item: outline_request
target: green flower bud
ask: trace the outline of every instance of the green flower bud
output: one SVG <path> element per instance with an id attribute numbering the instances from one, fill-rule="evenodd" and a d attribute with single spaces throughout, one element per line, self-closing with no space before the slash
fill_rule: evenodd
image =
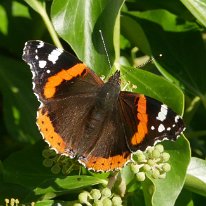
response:
<path id="1" fill-rule="evenodd" d="M 132 172 L 136 174 L 137 173 L 139 172 L 140 166 L 136 164 L 131 164 L 131 168 Z"/>
<path id="2" fill-rule="evenodd" d="M 144 181 L 146 177 L 144 172 L 140 172 L 136 174 L 136 176 L 137 180 L 142 182 L 143 181 Z"/>
<path id="3" fill-rule="evenodd" d="M 162 154 L 162 158 L 163 162 L 167 162 L 170 158 L 170 157 L 169 153 L 163 152 Z"/>
<path id="4" fill-rule="evenodd" d="M 60 164 L 56 164 L 51 168 L 51 172 L 54 174 L 58 174 L 61 170 L 60 166 L 58 165 Z"/>
<path id="5" fill-rule="evenodd" d="M 99 200 L 101 198 L 101 194 L 100 190 L 96 189 L 92 189 L 90 193 L 91 197 L 95 200 Z"/>
<path id="6" fill-rule="evenodd" d="M 146 163 L 143 167 L 143 169 L 145 172 L 149 172 L 147 171 L 151 170 L 151 166 L 147 164 Z"/>
<path id="7" fill-rule="evenodd" d="M 15 202 L 15 199 L 13 198 L 11 198 L 10 203 L 11 206 L 14 206 Z"/>
<path id="8" fill-rule="evenodd" d="M 121 206 L 122 205 L 122 201 L 121 197 L 118 196 L 114 196 L 112 199 L 113 206 Z"/>
<path id="9" fill-rule="evenodd" d="M 138 155 L 140 155 L 144 153 L 142 152 L 144 151 L 138 150 L 133 154 Z"/>
<path id="10" fill-rule="evenodd" d="M 149 166 L 154 166 L 156 164 L 154 160 L 150 159 L 149 159 L 147 163 L 148 163 Z"/>
<path id="11" fill-rule="evenodd" d="M 152 157 L 155 159 L 159 158 L 161 154 L 160 153 L 158 149 L 154 149 L 152 152 Z"/>
<path id="12" fill-rule="evenodd" d="M 103 199 L 102 204 L 103 202 L 103 206 L 112 206 L 112 201 L 108 198 L 104 198 L 106 199 Z"/>
<path id="13" fill-rule="evenodd" d="M 137 162 L 142 163 L 140 162 L 144 162 L 146 158 L 144 154 L 142 153 L 143 154 L 138 154 L 137 157 Z"/>
<path id="14" fill-rule="evenodd" d="M 162 167 L 162 170 L 165 172 L 169 172 L 171 169 L 171 165 L 167 163 L 164 163 Z"/>
<path id="15" fill-rule="evenodd" d="M 88 198 L 91 198 L 91 194 L 90 196 L 89 192 L 85 191 L 81 193 L 80 193 L 78 197 L 79 201 L 81 202 L 79 203 L 84 203 L 90 206 L 92 205 L 88 202 Z"/>
<path id="16" fill-rule="evenodd" d="M 10 201 L 8 200 L 10 199 L 5 199 L 6 206 L 7 205 L 8 205 Z"/>
<path id="17" fill-rule="evenodd" d="M 141 163 L 139 162 L 144 162 L 146 158 L 143 152 L 139 150 L 133 154 L 132 159 L 136 162 Z"/>
<path id="18" fill-rule="evenodd" d="M 146 153 L 151 154 L 153 152 L 154 148 L 155 147 L 148 147 L 146 151 Z"/>
<path id="19" fill-rule="evenodd" d="M 44 159 L 43 161 L 43 165 L 46 167 L 51 167 L 53 164 L 54 163 L 52 159 Z"/>
<path id="20" fill-rule="evenodd" d="M 161 154 L 164 150 L 164 149 L 163 145 L 159 144 L 155 146 L 155 150 L 156 148 Z"/>
<path id="21" fill-rule="evenodd" d="M 94 202 L 93 206 L 104 206 L 101 200 L 98 200 Z"/>
<path id="22" fill-rule="evenodd" d="M 50 153 L 48 149 L 44 149 L 42 152 L 42 156 L 45 158 L 49 158 L 50 157 Z"/>
<path id="23" fill-rule="evenodd" d="M 160 174 L 159 170 L 155 169 L 153 169 L 152 173 L 152 177 L 155 179 L 159 178 Z"/>
<path id="24" fill-rule="evenodd" d="M 76 203 L 72 206 L 82 206 L 82 204 L 78 203 Z"/>
<path id="25" fill-rule="evenodd" d="M 111 190 L 109 188 L 105 188 L 101 191 L 102 195 L 102 196 L 106 197 L 110 197 L 111 195 Z"/>

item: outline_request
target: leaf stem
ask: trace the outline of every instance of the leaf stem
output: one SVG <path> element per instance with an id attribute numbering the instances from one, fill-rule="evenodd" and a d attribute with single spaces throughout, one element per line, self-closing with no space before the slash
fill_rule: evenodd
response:
<path id="1" fill-rule="evenodd" d="M 42 4 L 36 0 L 25 0 L 25 2 L 41 16 L 47 28 L 48 32 L 49 32 L 52 39 L 55 45 L 60 48 L 63 48 L 59 39 L 50 20 L 48 14 L 47 16 L 46 8 L 45 4 Z"/>

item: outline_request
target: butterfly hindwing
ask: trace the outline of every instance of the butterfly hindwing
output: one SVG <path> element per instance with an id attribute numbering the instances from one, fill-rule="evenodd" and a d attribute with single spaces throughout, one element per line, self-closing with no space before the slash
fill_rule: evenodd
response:
<path id="1" fill-rule="evenodd" d="M 122 121 L 124 122 L 127 142 L 129 147 L 131 151 L 135 151 L 139 149 L 142 150 L 146 149 L 147 146 L 151 146 L 155 143 L 164 139 L 175 140 L 181 133 L 184 129 L 184 124 L 181 117 L 174 112 L 164 104 L 152 98 L 139 94 L 128 92 L 120 92 L 120 98 L 122 114 Z"/>

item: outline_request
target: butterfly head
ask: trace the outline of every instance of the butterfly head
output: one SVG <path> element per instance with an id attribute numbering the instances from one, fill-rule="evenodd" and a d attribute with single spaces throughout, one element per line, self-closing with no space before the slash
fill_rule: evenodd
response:
<path id="1" fill-rule="evenodd" d="M 116 71 L 114 75 L 109 78 L 108 82 L 105 83 L 101 89 L 101 90 L 98 95 L 98 99 L 99 99 L 101 103 L 101 107 L 103 108 L 107 107 L 108 108 L 112 106 L 110 105 L 114 105 L 115 101 L 116 103 L 119 96 L 120 90 L 120 72 L 118 71 Z"/>

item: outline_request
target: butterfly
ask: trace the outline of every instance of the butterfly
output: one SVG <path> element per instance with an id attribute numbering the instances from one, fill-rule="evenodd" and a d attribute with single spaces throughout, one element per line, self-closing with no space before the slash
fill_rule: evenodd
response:
<path id="1" fill-rule="evenodd" d="M 33 90 L 38 99 L 41 103 L 37 113 L 37 124 L 44 139 L 56 152 L 73 158 L 77 158 L 79 162 L 89 169 L 96 171 L 109 171 L 122 168 L 125 164 L 131 160 L 132 152 L 145 149 L 164 139 L 175 140 L 183 131 L 185 127 L 182 118 L 163 103 L 145 95 L 121 90 L 120 86 L 121 82 L 120 77 L 120 72 L 116 71 L 105 84 L 99 77 L 81 61 L 69 53 L 45 42 L 36 40 L 26 42 L 23 52 L 23 59 L 30 67 L 33 77 Z"/>

